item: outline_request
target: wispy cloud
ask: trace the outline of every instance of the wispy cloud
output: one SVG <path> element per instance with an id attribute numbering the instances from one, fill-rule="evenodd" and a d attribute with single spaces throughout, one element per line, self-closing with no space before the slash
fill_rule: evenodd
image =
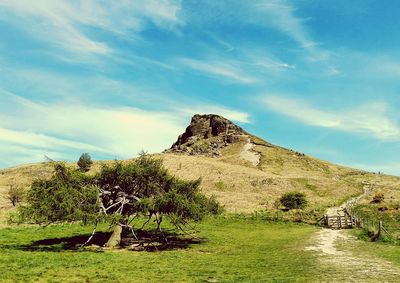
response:
<path id="1" fill-rule="evenodd" d="M 25 146 L 29 147 L 29 148 L 46 150 L 50 148 L 54 149 L 57 148 L 61 149 L 62 148 L 85 150 L 93 152 L 106 152 L 105 150 L 99 147 L 89 144 L 76 141 L 71 141 L 67 139 L 62 139 L 42 134 L 29 131 L 19 131 L 2 128 L 0 126 L 0 141 L 3 143 L 8 143 L 16 145 Z"/>
<path id="2" fill-rule="evenodd" d="M 213 50 L 207 50 L 203 51 L 204 55 L 201 57 L 196 59 L 184 57 L 177 58 L 172 62 L 177 66 L 177 70 L 181 69 L 186 70 L 191 70 L 216 79 L 223 83 L 227 83 L 247 85 L 258 85 L 264 83 L 270 83 L 276 79 L 283 78 L 286 72 L 292 71 L 296 69 L 296 66 L 285 62 L 266 52 L 262 52 L 258 49 L 243 48 L 239 48 L 235 52 L 235 59 L 225 56 L 218 56 Z"/>
<path id="3" fill-rule="evenodd" d="M 248 1 L 241 1 L 233 0 L 223 1 L 205 0 L 196 5 L 196 9 L 188 9 L 188 11 L 183 11 L 186 15 L 186 22 L 199 21 L 201 24 L 218 22 L 219 24 L 228 25 L 234 23 L 239 25 L 248 24 L 265 27 L 272 28 L 291 39 L 303 48 L 314 48 L 317 44 L 310 36 L 305 26 L 306 20 L 296 15 L 296 8 L 291 2 L 284 0 L 270 0 Z M 199 13 L 198 9 L 208 11 L 205 13 Z"/>
<path id="4" fill-rule="evenodd" d="M 277 59 L 273 59 L 266 56 L 260 55 L 250 55 L 251 62 L 250 64 L 256 67 L 260 67 L 269 71 L 284 71 L 292 69 L 296 69 L 296 66 L 288 63 L 283 62 Z"/>
<path id="5" fill-rule="evenodd" d="M 376 102 L 364 104 L 356 107 L 351 110 L 343 111 L 334 111 L 324 110 L 314 107 L 305 101 L 275 96 L 268 96 L 261 99 L 263 104 L 271 110 L 285 115 L 306 124 L 314 126 L 337 129 L 351 132 L 369 134 L 377 138 L 384 140 L 400 140 L 400 127 L 394 118 L 390 117 L 389 112 L 389 108 L 387 104 L 383 102 Z"/>
<path id="6" fill-rule="evenodd" d="M 89 35 L 85 30 L 92 27 L 108 31 L 126 37 L 133 37 L 145 28 L 147 20 L 160 27 L 169 29 L 182 23 L 178 16 L 180 2 L 167 0 L 159 1 L 152 0 L 144 1 L 118 1 L 111 4 L 106 1 L 96 1 L 38 0 L 29 2 L 22 0 L 1 0 L 0 6 L 4 10 L 1 14 L 3 18 L 18 26 L 32 36 L 74 53 L 83 54 L 106 54 L 111 52 L 112 48 L 106 43 Z M 25 19 L 20 21 L 21 17 Z"/>
<path id="7" fill-rule="evenodd" d="M 220 60 L 198 60 L 187 58 L 179 58 L 178 61 L 182 66 L 205 74 L 212 77 L 219 77 L 224 79 L 229 82 L 243 84 L 251 84 L 257 82 L 256 78 L 250 76 L 244 73 L 239 67 L 237 62 L 232 61 Z"/>
<path id="8" fill-rule="evenodd" d="M 311 38 L 308 34 L 304 26 L 305 20 L 300 18 L 295 15 L 295 9 L 288 1 L 284 0 L 267 0 L 265 1 L 257 1 L 253 2 L 254 8 L 262 13 L 266 14 L 263 22 L 270 25 L 274 26 L 282 32 L 286 34 L 292 38 L 299 43 L 301 47 L 306 48 L 310 48 L 315 46 L 316 44 Z"/>

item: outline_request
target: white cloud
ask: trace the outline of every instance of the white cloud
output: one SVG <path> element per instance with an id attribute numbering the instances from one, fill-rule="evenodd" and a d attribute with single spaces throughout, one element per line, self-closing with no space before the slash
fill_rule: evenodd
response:
<path id="1" fill-rule="evenodd" d="M 201 72 L 209 76 L 222 78 L 230 82 L 242 84 L 251 84 L 256 82 L 256 79 L 244 73 L 244 71 L 240 69 L 238 62 L 223 60 L 198 60 L 187 58 L 179 58 L 178 61 L 182 66 Z"/>
<path id="2" fill-rule="evenodd" d="M 359 133 L 370 134 L 377 138 L 384 140 L 400 140 L 400 127 L 395 119 L 391 118 L 389 114 L 389 108 L 387 104 L 382 102 L 374 102 L 355 107 L 354 109 L 345 111 L 327 111 L 319 109 L 310 105 L 305 101 L 275 96 L 268 96 L 261 99 L 263 104 L 271 110 L 285 115 L 309 125 L 330 128 Z"/>
<path id="3" fill-rule="evenodd" d="M 101 153 L 106 153 L 120 157 L 127 157 L 132 156 L 142 149 L 157 152 L 162 150 L 172 143 L 185 126 L 171 113 L 166 113 L 151 111 L 146 111 L 135 108 L 116 108 L 112 109 L 68 104 L 37 104 L 33 107 L 25 108 L 24 114 L 30 118 L 16 116 L 12 117 L 0 115 L 3 122 L 6 118 L 13 123 L 0 123 L 14 126 L 14 130 L 0 129 L 0 140 L 4 142 L 11 142 L 33 148 L 40 148 L 64 151 L 71 149 Z"/>
<path id="4" fill-rule="evenodd" d="M 178 17 L 180 6 L 180 1 L 131 0 L 117 1 L 112 2 L 105 1 L 83 0 L 70 1 L 64 0 L 37 0 L 33 1 L 17 0 L 0 0 L 0 6 L 3 10 L 2 17 L 25 30 L 33 36 L 74 53 L 89 54 L 103 54 L 110 53 L 111 49 L 106 43 L 91 37 L 84 30 L 91 27 L 106 30 L 123 36 L 132 38 L 146 26 L 146 21 L 149 21 L 160 27 L 170 29 L 182 23 Z"/>
<path id="5" fill-rule="evenodd" d="M 43 155 L 46 154 L 53 158 L 61 157 L 67 159 L 71 159 L 71 152 L 74 158 L 77 153 L 89 152 L 95 155 L 121 158 L 126 158 L 134 156 L 142 149 L 151 152 L 159 152 L 169 147 L 184 130 L 187 125 L 187 118 L 197 113 L 212 112 L 223 115 L 230 119 L 246 123 L 249 119 L 248 114 L 220 106 L 198 105 L 172 108 L 166 111 L 144 110 L 138 108 L 115 106 L 114 108 L 68 102 L 56 103 L 38 103 L 15 95 L 11 93 L 2 91 L 0 96 L 2 105 L 14 111 L 0 111 L 0 157 L 4 158 L 13 154 L 20 157 L 14 160 L 23 160 L 23 162 L 43 161 Z M 16 152 L 16 148 L 23 148 Z"/>

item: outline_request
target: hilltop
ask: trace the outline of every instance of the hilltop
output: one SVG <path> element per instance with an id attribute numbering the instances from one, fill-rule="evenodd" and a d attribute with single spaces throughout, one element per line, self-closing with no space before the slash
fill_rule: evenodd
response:
<path id="1" fill-rule="evenodd" d="M 316 217 L 324 212 L 327 207 L 336 206 L 348 199 L 361 194 L 365 184 L 371 184 L 375 191 L 384 193 L 386 198 L 390 203 L 399 198 L 400 177 L 371 173 L 338 165 L 312 157 L 302 153 L 271 144 L 264 140 L 251 134 L 227 119 L 217 115 L 208 115 L 194 115 L 186 130 L 180 135 L 170 148 L 161 153 L 154 155 L 163 158 L 165 166 L 174 174 L 185 179 L 191 179 L 202 178 L 202 191 L 208 195 L 215 195 L 220 202 L 225 206 L 228 212 L 250 213 L 262 209 L 273 209 L 275 201 L 284 193 L 295 190 L 305 193 L 310 202 L 308 210 L 314 212 Z M 38 163 L 0 170 L 0 194 L 3 198 L 0 202 L 0 208 L 3 212 L 9 209 L 10 205 L 5 199 L 5 192 L 10 184 L 28 186 L 33 179 L 51 174 L 51 166 L 47 163 Z M 97 161 L 89 174 L 98 170 L 102 163 L 112 161 Z"/>

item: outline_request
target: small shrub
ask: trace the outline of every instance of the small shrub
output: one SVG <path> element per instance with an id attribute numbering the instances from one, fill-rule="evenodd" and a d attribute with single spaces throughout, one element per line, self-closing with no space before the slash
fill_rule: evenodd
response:
<path id="1" fill-rule="evenodd" d="M 376 193 L 373 197 L 373 198 L 371 202 L 372 203 L 382 203 L 384 200 L 384 194 L 380 193 Z"/>
<path id="2" fill-rule="evenodd" d="M 25 190 L 21 187 L 13 185 L 10 185 L 10 187 L 8 191 L 7 198 L 9 199 L 13 206 L 15 206 L 19 203 L 22 202 L 25 196 Z"/>
<path id="3" fill-rule="evenodd" d="M 85 172 L 89 171 L 91 166 L 92 166 L 93 162 L 91 159 L 90 155 L 87 153 L 83 153 L 80 157 L 77 163 L 78 167 L 79 165 L 79 169 L 81 172 Z"/>
<path id="4" fill-rule="evenodd" d="M 305 194 L 300 192 L 289 192 L 282 195 L 282 196 L 279 200 L 282 205 L 288 210 L 295 209 L 300 209 L 304 208 L 307 204 L 307 202 Z"/>
<path id="5" fill-rule="evenodd" d="M 257 187 L 259 183 L 258 180 L 251 180 L 251 182 L 250 183 L 252 187 Z"/>

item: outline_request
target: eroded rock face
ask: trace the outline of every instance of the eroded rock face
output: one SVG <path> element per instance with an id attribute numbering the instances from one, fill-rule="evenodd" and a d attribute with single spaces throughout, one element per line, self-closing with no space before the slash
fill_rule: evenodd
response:
<path id="1" fill-rule="evenodd" d="M 181 152 L 191 154 L 199 154 L 213 156 L 220 156 L 220 149 L 228 144 L 244 140 L 249 135 L 244 130 L 227 119 L 218 115 L 211 114 L 205 115 L 197 115 L 199 114 L 193 116 L 190 124 L 182 135 L 179 136 L 177 140 L 168 151 L 177 152 Z"/>

